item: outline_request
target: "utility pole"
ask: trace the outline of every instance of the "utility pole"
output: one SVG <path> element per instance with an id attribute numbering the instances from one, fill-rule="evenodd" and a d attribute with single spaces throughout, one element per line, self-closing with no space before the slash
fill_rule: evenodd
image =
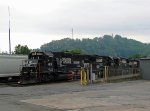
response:
<path id="1" fill-rule="evenodd" d="M 73 27 L 72 29 L 72 40 L 73 38 Z"/>
<path id="2" fill-rule="evenodd" d="M 9 19 L 9 54 L 11 54 L 11 44 L 10 31 L 10 9 L 8 5 L 8 9 Z"/>
<path id="3" fill-rule="evenodd" d="M 112 37 L 114 37 L 114 34 L 112 32 Z"/>

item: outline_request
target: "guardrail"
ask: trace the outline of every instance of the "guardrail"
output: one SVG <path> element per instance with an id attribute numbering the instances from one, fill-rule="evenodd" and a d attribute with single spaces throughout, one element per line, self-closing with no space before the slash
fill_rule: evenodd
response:
<path id="1" fill-rule="evenodd" d="M 141 72 L 139 68 L 121 67 L 117 67 L 119 68 L 104 66 L 103 70 L 95 71 L 97 72 L 92 72 L 92 77 L 90 73 L 92 71 L 85 69 L 87 68 L 81 68 L 81 70 L 80 75 L 81 73 L 80 81 L 81 85 L 86 85 L 90 83 L 91 83 L 90 81 L 92 80 L 92 83 L 95 82 L 110 82 L 115 80 L 130 79 L 139 78 L 141 75 L 140 71 Z M 90 72 L 87 72 L 88 71 Z"/>
<path id="2" fill-rule="evenodd" d="M 101 72 L 104 74 L 104 78 L 101 79 L 104 79 L 105 82 L 108 82 L 114 80 L 124 79 L 131 78 L 132 79 L 133 78 L 137 78 L 141 76 L 140 71 L 140 69 L 138 68 L 125 68 L 121 67 L 117 68 L 105 66 L 104 68 L 104 72 Z M 98 77 L 97 80 L 99 79 Z"/>

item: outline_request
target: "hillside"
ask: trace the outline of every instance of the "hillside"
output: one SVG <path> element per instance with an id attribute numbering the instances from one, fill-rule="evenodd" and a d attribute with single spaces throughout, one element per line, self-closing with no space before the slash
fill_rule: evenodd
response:
<path id="1" fill-rule="evenodd" d="M 96 37 L 92 39 L 88 39 L 90 38 L 79 40 L 81 39 L 73 39 L 67 38 L 59 40 L 56 40 L 48 43 L 41 46 L 40 49 L 44 51 L 61 51 L 65 50 L 80 49 L 82 50 L 82 53 L 89 54 L 107 55 L 111 56 L 115 56 L 128 57 L 131 55 L 137 54 L 146 55 L 150 55 L 150 44 L 146 44 L 132 39 L 128 39 L 117 35 L 114 37 L 113 37 L 109 35 L 105 35 L 102 37 Z"/>

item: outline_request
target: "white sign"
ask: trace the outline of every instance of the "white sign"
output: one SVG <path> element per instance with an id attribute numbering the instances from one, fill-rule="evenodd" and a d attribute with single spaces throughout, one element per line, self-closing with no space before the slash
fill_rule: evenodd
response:
<path id="1" fill-rule="evenodd" d="M 62 63 L 65 64 L 71 64 L 71 58 L 62 58 Z"/>

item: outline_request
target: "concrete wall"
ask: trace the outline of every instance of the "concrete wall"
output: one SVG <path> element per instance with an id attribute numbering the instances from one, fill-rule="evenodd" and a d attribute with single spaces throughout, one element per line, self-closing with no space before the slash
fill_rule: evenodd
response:
<path id="1" fill-rule="evenodd" d="M 27 58 L 27 56 L 23 56 L 13 55 L 0 55 L 0 77 L 7 76 L 5 75 L 15 74 L 13 75 L 19 74 L 20 69 L 20 65 L 22 65 L 22 60 L 28 59 Z"/>
<path id="2" fill-rule="evenodd" d="M 150 80 L 150 58 L 144 58 L 140 60 L 140 66 L 143 79 L 148 80 Z"/>

